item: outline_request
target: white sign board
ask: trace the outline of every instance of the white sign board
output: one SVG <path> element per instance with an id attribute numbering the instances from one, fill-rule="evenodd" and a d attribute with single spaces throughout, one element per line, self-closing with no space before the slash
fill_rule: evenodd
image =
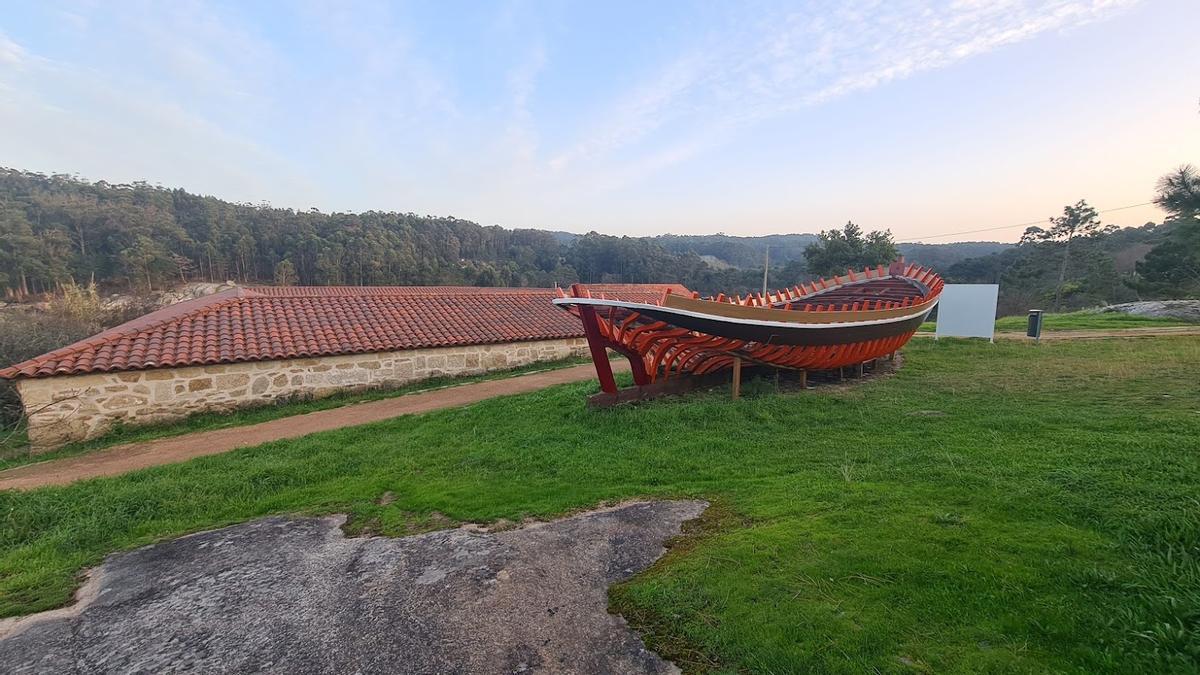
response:
<path id="1" fill-rule="evenodd" d="M 936 337 L 973 337 L 993 339 L 998 293 L 998 284 L 948 284 L 943 287 L 937 307 Z"/>

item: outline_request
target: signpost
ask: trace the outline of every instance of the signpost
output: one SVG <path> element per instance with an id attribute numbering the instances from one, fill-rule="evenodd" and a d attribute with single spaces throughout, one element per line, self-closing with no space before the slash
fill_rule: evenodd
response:
<path id="1" fill-rule="evenodd" d="M 972 337 L 993 339 L 998 295 L 998 284 L 948 284 L 944 286 L 937 310 L 936 330 L 935 337 Z"/>

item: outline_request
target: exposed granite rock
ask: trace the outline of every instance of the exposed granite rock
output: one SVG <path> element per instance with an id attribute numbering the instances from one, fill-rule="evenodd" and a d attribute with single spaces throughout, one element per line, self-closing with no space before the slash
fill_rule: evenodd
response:
<path id="1" fill-rule="evenodd" d="M 1117 312 L 1140 316 L 1176 319 L 1176 320 L 1200 323 L 1200 300 L 1166 300 L 1162 301 L 1144 301 L 1125 303 L 1107 306 L 1097 311 L 1104 312 Z"/>
<path id="2" fill-rule="evenodd" d="M 0 624 L 0 660 L 7 672 L 120 673 L 205 672 L 370 673 L 663 673 L 677 670 L 648 649 L 621 618 L 607 613 L 607 587 L 648 567 L 664 552 L 663 542 L 679 533 L 682 522 L 700 515 L 706 505 L 696 500 L 628 504 L 520 529 L 488 534 L 468 527 L 402 538 L 345 538 L 340 528 L 344 518 L 270 518 L 189 536 L 113 556 L 94 572 L 75 606 Z"/>

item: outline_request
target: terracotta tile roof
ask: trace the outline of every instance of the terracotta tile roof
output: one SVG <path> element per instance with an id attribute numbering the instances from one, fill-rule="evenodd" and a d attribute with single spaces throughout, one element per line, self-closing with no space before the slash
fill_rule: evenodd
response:
<path id="1" fill-rule="evenodd" d="M 583 336 L 579 319 L 553 306 L 554 289 L 447 287 L 250 287 L 234 289 L 169 306 L 81 341 L 1 370 L 0 377 L 9 379 L 291 358 L 575 337 Z M 663 284 L 589 285 L 593 293 L 633 301 L 658 302 L 668 287 L 677 293 L 689 293 L 682 286 Z"/>

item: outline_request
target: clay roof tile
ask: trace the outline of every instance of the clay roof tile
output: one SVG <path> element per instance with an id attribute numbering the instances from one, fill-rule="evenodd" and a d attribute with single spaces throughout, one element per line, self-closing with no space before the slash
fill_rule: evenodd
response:
<path id="1" fill-rule="evenodd" d="M 99 372 L 287 358 L 533 340 L 582 337 L 582 329 L 578 319 L 552 305 L 555 289 L 447 287 L 259 287 L 234 289 L 173 305 L 83 340 L 0 371 L 0 378 L 46 377 L 58 374 Z M 677 294 L 691 293 L 681 286 L 661 284 L 607 284 L 589 286 L 591 294 L 656 304 L 669 286 Z"/>

